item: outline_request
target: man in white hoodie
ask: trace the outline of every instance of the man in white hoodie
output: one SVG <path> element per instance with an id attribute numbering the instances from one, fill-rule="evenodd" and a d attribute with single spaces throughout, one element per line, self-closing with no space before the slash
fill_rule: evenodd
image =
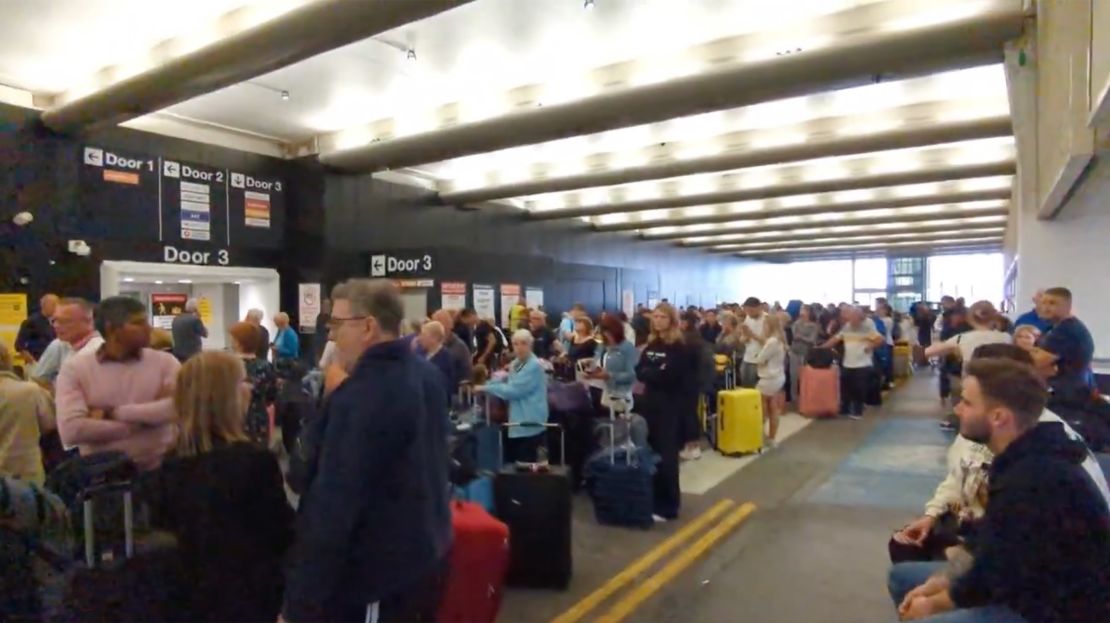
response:
<path id="1" fill-rule="evenodd" d="M 892 562 L 944 560 L 947 548 L 960 543 L 957 534 L 937 527 L 943 515 L 951 513 L 959 527 L 966 527 L 981 519 L 985 511 L 988 487 L 987 478 L 993 455 L 985 445 L 973 442 L 958 435 L 947 454 L 948 474 L 937 488 L 932 499 L 925 505 L 925 514 L 894 534 L 890 547 Z M 1028 352 L 1012 344 L 988 344 L 975 349 L 974 358 L 1006 358 L 1032 365 L 1032 359 Z M 1082 466 L 1110 506 L 1110 488 L 1096 458 L 1089 453 Z M 1067 434 L 1074 439 L 1081 440 L 1080 436 L 1057 416 L 1046 409 L 1039 418 L 1039 422 L 1061 422 Z"/>

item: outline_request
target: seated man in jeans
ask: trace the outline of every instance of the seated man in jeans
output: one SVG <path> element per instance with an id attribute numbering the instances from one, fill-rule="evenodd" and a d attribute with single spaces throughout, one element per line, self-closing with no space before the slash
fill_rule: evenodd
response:
<path id="1" fill-rule="evenodd" d="M 961 436 L 987 446 L 995 457 L 989 472 L 989 496 L 986 510 L 969 543 L 973 558 L 965 570 L 938 563 L 906 563 L 894 566 L 888 581 L 901 619 L 954 623 L 971 622 L 1110 621 L 1110 509 L 1082 464 L 1088 453 L 1083 445 L 1069 438 L 1059 422 L 1038 422 L 1046 401 L 1045 385 L 1030 365 L 1002 359 L 979 359 L 967 364 L 962 401 L 957 407 Z"/>

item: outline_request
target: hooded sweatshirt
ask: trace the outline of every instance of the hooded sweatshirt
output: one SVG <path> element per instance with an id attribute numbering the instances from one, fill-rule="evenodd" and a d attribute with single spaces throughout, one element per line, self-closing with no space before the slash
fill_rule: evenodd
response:
<path id="1" fill-rule="evenodd" d="M 1088 454 L 1084 445 L 1069 438 L 1060 423 L 1040 423 L 1017 439 L 996 457 L 990 469 L 989 502 L 975 540 L 976 557 L 969 571 L 953 581 L 949 594 L 959 609 L 998 604 L 1012 609 L 1029 622 L 1110 622 L 1110 516 L 1106 502 L 1081 464 Z"/>

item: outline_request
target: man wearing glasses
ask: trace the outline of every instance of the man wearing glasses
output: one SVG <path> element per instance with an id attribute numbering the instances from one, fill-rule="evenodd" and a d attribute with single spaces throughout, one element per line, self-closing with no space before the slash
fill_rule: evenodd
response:
<path id="1" fill-rule="evenodd" d="M 447 473 L 448 401 L 441 373 L 398 338 L 404 315 L 400 295 L 391 282 L 354 279 L 335 287 L 329 328 L 335 341 L 339 362 L 332 367 L 346 370 L 346 377 L 337 376 L 321 420 L 321 446 L 310 474 L 298 517 L 297 538 L 290 556 L 282 618 L 287 621 L 433 621 L 444 582 L 451 536 Z"/>

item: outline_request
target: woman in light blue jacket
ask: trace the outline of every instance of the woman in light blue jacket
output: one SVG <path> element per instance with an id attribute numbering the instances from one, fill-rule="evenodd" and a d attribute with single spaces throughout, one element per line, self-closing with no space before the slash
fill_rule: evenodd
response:
<path id="1" fill-rule="evenodd" d="M 515 359 L 510 363 L 508 376 L 504 379 L 491 381 L 487 386 L 475 388 L 507 401 L 510 424 L 545 424 L 548 419 L 547 384 L 546 375 L 538 360 L 533 353 L 533 337 L 529 331 L 523 329 L 515 332 L 511 340 Z M 545 427 L 514 426 L 509 428 L 505 457 L 506 462 L 536 462 L 539 445 L 544 440 Z"/>
<path id="2" fill-rule="evenodd" d="M 602 380 L 606 383 L 599 403 L 607 418 L 610 405 L 618 411 L 630 411 L 632 406 L 632 389 L 636 379 L 635 368 L 639 358 L 639 353 L 634 345 L 625 334 L 624 324 L 617 318 L 610 316 L 601 321 L 600 328 L 604 341 L 604 348 L 599 350 L 595 357 L 595 366 L 587 377 Z"/>

